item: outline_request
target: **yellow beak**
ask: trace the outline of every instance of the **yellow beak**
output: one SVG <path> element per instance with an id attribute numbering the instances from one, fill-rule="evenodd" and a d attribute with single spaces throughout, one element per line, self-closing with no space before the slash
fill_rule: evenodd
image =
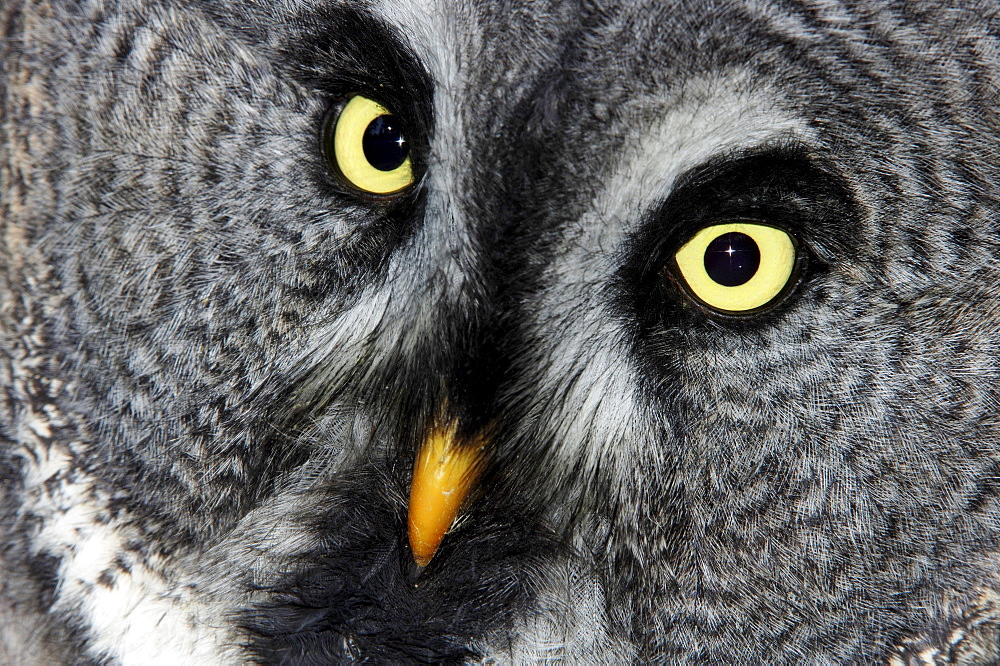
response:
<path id="1" fill-rule="evenodd" d="M 480 474 L 484 457 L 485 441 L 463 442 L 456 441 L 457 423 L 453 421 L 445 424 L 436 424 L 427 435 L 418 453 L 413 475 L 409 505 L 408 528 L 409 540 L 414 559 L 419 566 L 426 566 L 435 554 L 445 534 L 453 524 L 463 502 Z"/>

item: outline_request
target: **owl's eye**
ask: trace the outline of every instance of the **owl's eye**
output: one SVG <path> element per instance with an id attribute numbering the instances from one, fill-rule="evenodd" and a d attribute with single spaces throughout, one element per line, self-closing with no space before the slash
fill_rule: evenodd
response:
<path id="1" fill-rule="evenodd" d="M 360 95 L 352 96 L 338 113 L 332 114 L 327 120 L 323 132 L 323 145 L 329 167 L 351 186 L 366 193 L 382 195 L 398 193 L 412 185 L 414 180 L 409 144 L 399 119 L 379 103 Z"/>
<path id="2" fill-rule="evenodd" d="M 795 241 L 788 233 L 777 228 L 747 221 L 742 221 L 711 226 L 703 229 L 681 247 L 675 256 L 676 268 L 686 289 L 697 301 L 722 314 L 746 314 L 754 312 L 774 302 L 793 283 L 796 272 L 797 248 Z"/>

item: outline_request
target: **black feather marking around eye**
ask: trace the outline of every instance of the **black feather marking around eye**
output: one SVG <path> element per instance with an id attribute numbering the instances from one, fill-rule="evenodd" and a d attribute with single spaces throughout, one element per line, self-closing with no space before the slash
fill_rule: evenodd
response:
<path id="1" fill-rule="evenodd" d="M 376 101 L 392 111 L 405 126 L 415 174 L 422 173 L 426 152 L 433 126 L 432 100 L 433 90 L 430 75 L 405 45 L 405 39 L 392 28 L 371 15 L 346 5 L 326 4 L 296 18 L 300 30 L 294 43 L 286 45 L 283 50 L 288 62 L 295 63 L 290 73 L 301 84 L 334 104 L 341 103 L 347 95 L 360 94 Z"/>
<path id="2" fill-rule="evenodd" d="M 622 315 L 637 323 L 640 336 L 645 337 L 665 322 L 682 318 L 692 324 L 709 316 L 738 328 L 757 325 L 768 318 L 771 307 L 752 317 L 728 318 L 693 308 L 673 284 L 665 268 L 680 247 L 699 230 L 712 225 L 737 220 L 757 221 L 786 230 L 797 239 L 801 247 L 798 281 L 785 295 L 775 301 L 779 305 L 797 286 L 825 268 L 811 248 L 822 247 L 825 255 L 850 256 L 850 249 L 858 241 L 855 232 L 860 213 L 844 181 L 798 147 L 778 146 L 726 155 L 690 171 L 682 177 L 664 203 L 650 214 L 647 222 L 632 239 L 618 275 L 619 306 Z"/>
<path id="3" fill-rule="evenodd" d="M 298 15 L 269 24 L 267 8 L 236 8 L 234 17 L 222 12 L 218 17 L 259 50 L 271 52 L 269 60 L 304 92 L 321 102 L 313 120 L 314 134 L 302 157 L 308 183 L 303 185 L 327 199 L 328 210 L 337 211 L 352 222 L 351 238 L 334 253 L 319 254 L 305 265 L 308 279 L 301 282 L 300 295 L 306 299 L 320 301 L 333 292 L 347 296 L 359 285 L 370 284 L 380 276 L 394 250 L 409 239 L 421 223 L 425 192 L 418 184 L 424 171 L 433 122 L 431 77 L 395 29 L 353 3 L 324 3 L 302 9 Z M 404 122 L 416 186 L 392 197 L 365 196 L 330 174 L 322 143 L 323 122 L 353 94 L 361 94 L 385 106 Z"/>
<path id="4" fill-rule="evenodd" d="M 431 76 L 408 47 L 406 37 L 364 8 L 367 3 L 312 3 L 301 7 L 299 13 L 291 16 L 262 4 L 235 5 L 224 3 L 211 3 L 203 9 L 219 24 L 225 26 L 255 51 L 267 53 L 270 64 L 305 90 L 333 104 L 349 94 L 362 94 L 381 103 L 406 120 L 411 148 L 418 151 L 424 147 L 413 143 L 429 140 L 433 125 L 432 99 L 433 89 Z"/>

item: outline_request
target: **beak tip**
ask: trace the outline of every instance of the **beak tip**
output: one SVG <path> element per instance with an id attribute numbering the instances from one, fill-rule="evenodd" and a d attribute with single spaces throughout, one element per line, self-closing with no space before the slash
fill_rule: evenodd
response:
<path id="1" fill-rule="evenodd" d="M 422 565 L 415 560 L 409 567 L 407 573 L 407 578 L 410 584 L 415 587 L 419 586 L 422 577 L 425 570 L 426 565 Z"/>
<path id="2" fill-rule="evenodd" d="M 437 548 L 437 544 L 431 544 L 419 538 L 414 538 L 411 528 L 410 548 L 415 565 L 421 569 L 427 566 L 436 553 Z"/>

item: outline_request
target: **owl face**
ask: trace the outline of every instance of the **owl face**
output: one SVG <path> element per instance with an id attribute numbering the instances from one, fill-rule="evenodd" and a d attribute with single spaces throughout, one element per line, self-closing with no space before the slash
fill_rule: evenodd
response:
<path id="1" fill-rule="evenodd" d="M 631 661 L 766 662 L 998 658 L 997 479 L 997 163 L 995 7 L 709 3 L 447 3 L 434 0 L 357 3 L 37 3 L 19 0 L 0 9 L 0 94 L 0 386 L 3 566 L 10 580 L 0 612 L 44 638 L 9 632 L 7 654 L 116 661 L 176 657 L 199 661 Z"/>

